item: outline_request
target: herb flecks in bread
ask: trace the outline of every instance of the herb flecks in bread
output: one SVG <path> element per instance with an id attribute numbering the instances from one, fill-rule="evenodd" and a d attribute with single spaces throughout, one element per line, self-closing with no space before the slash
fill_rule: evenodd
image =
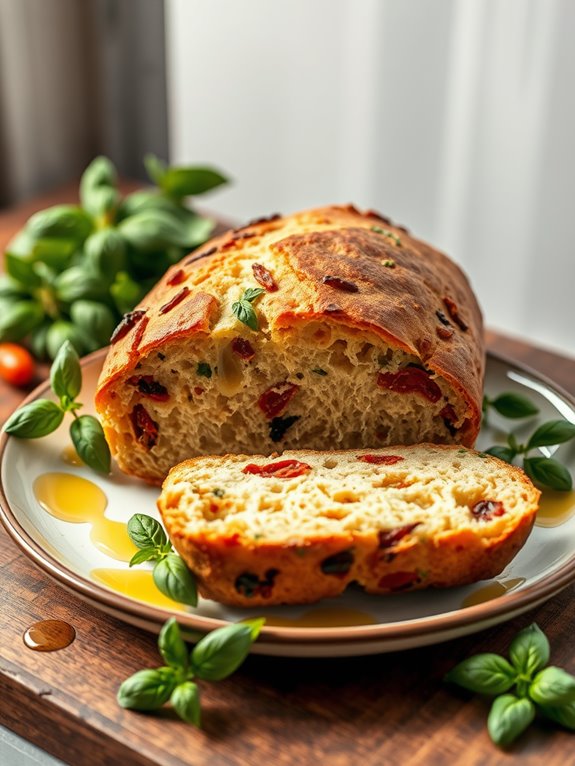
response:
<path id="1" fill-rule="evenodd" d="M 123 471 L 159 484 L 171 466 L 188 456 L 236 451 L 248 454 L 283 449 L 359 448 L 398 443 L 434 442 L 473 445 L 480 426 L 484 360 L 481 314 L 465 276 L 448 258 L 373 212 L 363 214 L 350 206 L 323 208 L 285 217 L 274 217 L 222 235 L 173 268 L 117 330 L 101 377 L 96 400 L 114 455 Z M 168 395 L 152 398 L 140 379 Z M 154 437 L 149 439 L 149 422 L 154 423 Z M 198 379 L 200 367 L 212 372 Z"/>
<path id="2" fill-rule="evenodd" d="M 382 594 L 422 588 L 459 586 L 498 575 L 526 541 L 535 517 L 539 493 L 520 469 L 486 455 L 454 446 L 420 445 L 376 450 L 330 452 L 288 451 L 277 457 L 234 455 L 190 459 L 175 467 L 166 479 L 158 505 L 173 544 L 197 578 L 201 594 L 221 602 L 240 606 L 307 603 L 339 594 L 352 582 L 360 583 L 369 593 Z"/>

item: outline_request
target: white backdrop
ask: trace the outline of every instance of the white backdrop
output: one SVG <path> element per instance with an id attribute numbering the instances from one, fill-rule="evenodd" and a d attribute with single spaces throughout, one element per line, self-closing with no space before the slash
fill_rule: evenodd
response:
<path id="1" fill-rule="evenodd" d="M 234 0 L 167 0 L 168 87 L 172 161 L 214 163 L 234 176 L 234 186 L 213 196 L 208 203 L 213 210 L 243 219 L 274 211 L 287 212 L 333 202 L 349 202 L 379 209 L 451 255 L 469 273 L 490 326 L 575 354 L 575 248 L 573 244 L 575 164 L 575 2 L 568 0 Z"/>

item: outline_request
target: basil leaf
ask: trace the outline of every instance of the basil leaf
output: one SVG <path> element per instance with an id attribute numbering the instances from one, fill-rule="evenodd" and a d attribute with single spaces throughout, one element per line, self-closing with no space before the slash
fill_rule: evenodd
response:
<path id="1" fill-rule="evenodd" d="M 119 705 L 124 708 L 144 711 L 155 710 L 163 706 L 169 699 L 177 683 L 173 668 L 158 668 L 138 671 L 122 683 L 117 694 L 117 700 Z"/>
<path id="2" fill-rule="evenodd" d="M 164 211 L 150 209 L 123 220 L 118 227 L 119 231 L 131 246 L 143 252 L 150 252 L 163 249 L 170 246 L 177 246 L 186 247 L 188 243 L 186 228 L 177 218 Z"/>
<path id="3" fill-rule="evenodd" d="M 120 314 L 125 314 L 132 310 L 139 302 L 145 294 L 145 287 L 134 281 L 127 272 L 121 271 L 116 275 L 116 279 L 110 288 L 110 293 Z"/>
<path id="4" fill-rule="evenodd" d="M 548 663 L 550 654 L 550 648 L 548 639 L 538 626 L 537 624 L 533 623 L 519 632 L 512 642 L 509 651 L 512 664 L 519 673 L 526 675 L 530 678 Z"/>
<path id="5" fill-rule="evenodd" d="M 533 458 L 525 458 L 523 464 L 523 468 L 531 480 L 539 484 L 552 489 L 562 491 L 570 491 L 572 488 L 572 478 L 567 468 L 553 458 L 537 457 Z"/>
<path id="6" fill-rule="evenodd" d="M 174 690 L 170 698 L 170 701 L 174 709 L 180 718 L 186 722 L 192 724 L 197 727 L 200 727 L 201 715 L 199 692 L 197 685 L 191 681 L 187 681 L 178 685 Z"/>
<path id="7" fill-rule="evenodd" d="M 75 419 L 70 426 L 71 439 L 78 454 L 85 464 L 97 472 L 106 475 L 110 473 L 111 463 L 110 449 L 106 441 L 102 427 L 99 421 L 93 415 L 84 415 Z"/>
<path id="8" fill-rule="evenodd" d="M 117 323 L 116 317 L 109 307 L 101 303 L 90 301 L 80 300 L 73 303 L 70 310 L 71 317 L 76 326 L 87 335 L 91 335 L 97 342 L 99 347 L 108 343 Z"/>
<path id="9" fill-rule="evenodd" d="M 202 638 L 193 649 L 191 656 L 191 666 L 195 675 L 203 680 L 216 681 L 222 680 L 233 673 L 243 662 L 249 653 L 251 646 L 259 633 L 264 620 L 257 620 L 252 622 L 238 623 L 214 630 Z"/>
<path id="10" fill-rule="evenodd" d="M 487 694 L 500 694 L 511 688 L 515 682 L 517 674 L 513 667 L 501 656 L 491 653 L 482 653 L 462 661 L 446 674 L 445 680 L 453 683 L 475 692 Z"/>
<path id="11" fill-rule="evenodd" d="M 15 254 L 11 251 L 7 251 L 4 255 L 4 264 L 7 274 L 13 279 L 29 288 L 38 287 L 41 283 L 40 277 L 36 274 L 33 268 L 33 261 L 21 257 Z"/>
<path id="12" fill-rule="evenodd" d="M 145 562 L 151 560 L 157 559 L 159 554 L 156 547 L 147 547 L 139 550 L 133 555 L 129 562 L 129 567 L 131 567 Z"/>
<path id="13" fill-rule="evenodd" d="M 118 230 L 111 228 L 107 228 L 95 232 L 89 236 L 84 245 L 85 260 L 92 270 L 105 277 L 111 282 L 119 271 L 126 268 L 126 242 Z"/>
<path id="14" fill-rule="evenodd" d="M 559 444 L 570 440 L 575 437 L 575 424 L 569 422 L 565 420 L 554 420 L 543 424 L 532 434 L 527 444 L 527 450 L 539 447 Z"/>
<path id="15" fill-rule="evenodd" d="M 25 405 L 14 412 L 5 423 L 3 430 L 7 433 L 19 438 L 40 438 L 56 430 L 63 420 L 64 413 L 57 403 L 49 400 L 39 399 Z"/>
<path id="16" fill-rule="evenodd" d="M 169 199 L 157 189 L 145 189 L 134 192 L 125 197 L 120 206 L 119 213 L 119 218 L 123 219 L 131 216 L 137 213 L 150 209 L 164 210 L 171 213 L 178 207 L 177 203 Z"/>
<path id="17" fill-rule="evenodd" d="M 531 701 L 525 698 L 520 699 L 510 694 L 505 694 L 495 699 L 489 713 L 487 725 L 489 734 L 493 742 L 498 746 L 505 747 L 511 744 L 530 724 L 533 720 L 535 715 L 535 708 Z"/>
<path id="18" fill-rule="evenodd" d="M 251 329 L 255 331 L 259 329 L 258 319 L 255 310 L 249 301 L 241 300 L 232 304 L 232 312 L 240 322 L 241 322 Z"/>
<path id="19" fill-rule="evenodd" d="M 111 197 L 102 192 L 110 191 L 114 192 L 117 181 L 117 172 L 112 162 L 104 156 L 97 156 L 88 166 L 81 177 L 80 186 L 80 199 L 82 207 L 93 216 L 100 216 L 108 210 L 106 206 Z"/>
<path id="20" fill-rule="evenodd" d="M 528 398 L 523 395 L 510 392 L 498 395 L 495 399 L 489 401 L 492 407 L 499 413 L 505 417 L 511 419 L 524 418 L 538 414 L 539 410 Z"/>
<path id="21" fill-rule="evenodd" d="M 49 327 L 46 337 L 46 346 L 47 352 L 50 358 L 54 359 L 64 344 L 68 342 L 71 344 L 79 355 L 83 354 L 86 349 L 86 339 L 80 330 L 70 322 L 63 320 L 57 320 Z"/>
<path id="22" fill-rule="evenodd" d="M 38 303 L 29 300 L 25 300 L 7 305 L 0 316 L 0 341 L 8 341 L 12 342 L 19 341 L 41 324 L 44 317 L 44 312 L 42 308 Z"/>
<path id="23" fill-rule="evenodd" d="M 186 670 L 188 665 L 188 654 L 186 646 L 182 638 L 179 626 L 175 618 L 170 618 L 163 626 L 159 635 L 158 646 L 160 652 L 165 662 L 170 666 L 179 669 Z"/>
<path id="24" fill-rule="evenodd" d="M 212 370 L 210 365 L 206 362 L 200 362 L 197 364 L 196 373 L 198 376 L 202 376 L 208 378 L 208 379 L 212 377 Z"/>
<path id="25" fill-rule="evenodd" d="M 492 455 L 506 462 L 511 464 L 516 454 L 516 452 L 510 447 L 499 445 L 495 445 L 484 451 L 487 454 Z"/>
<path id="26" fill-rule="evenodd" d="M 156 519 L 144 514 L 135 514 L 129 520 L 127 524 L 127 531 L 130 538 L 138 548 L 145 549 L 143 548 L 153 547 L 157 549 L 166 546 L 168 540 L 165 532 L 161 525 Z"/>
<path id="27" fill-rule="evenodd" d="M 561 705 L 565 703 L 575 702 L 575 677 L 560 668 L 553 666 L 549 666 L 537 674 L 529 688 L 529 695 L 532 700 L 540 704 L 555 705 Z"/>
<path id="28" fill-rule="evenodd" d="M 24 286 L 14 279 L 6 274 L 0 274 L 0 299 L 19 300 L 23 298 L 29 297 L 26 287 Z"/>
<path id="29" fill-rule="evenodd" d="M 60 348 L 55 358 L 50 371 L 50 382 L 53 392 L 60 398 L 66 396 L 74 400 L 80 392 L 82 381 L 82 374 L 78 354 L 70 342 L 67 339 Z"/>
<path id="30" fill-rule="evenodd" d="M 77 300 L 82 299 L 101 301 L 107 298 L 107 287 L 105 282 L 99 274 L 84 266 L 75 265 L 69 268 L 59 274 L 54 283 L 54 286 L 57 298 L 64 303 L 72 303 Z"/>
<path id="31" fill-rule="evenodd" d="M 144 160 L 144 166 L 149 177 L 152 182 L 161 187 L 167 169 L 167 165 L 155 155 L 151 153 L 145 155 Z"/>
<path id="32" fill-rule="evenodd" d="M 195 195 L 199 195 L 214 189 L 223 184 L 227 183 L 228 179 L 218 171 L 208 167 L 168 167 L 165 171 L 158 184 L 166 192 L 172 196 L 178 198 Z"/>
<path id="33" fill-rule="evenodd" d="M 568 729 L 575 731 L 575 702 L 570 702 L 559 706 L 541 705 L 539 706 L 541 711 L 545 716 Z"/>
<path id="34" fill-rule="evenodd" d="M 165 595 L 176 602 L 193 606 L 197 606 L 197 591 L 195 579 L 183 560 L 176 553 L 170 553 L 156 564 L 153 571 L 153 578 L 157 588 Z"/>
<path id="35" fill-rule="evenodd" d="M 28 339 L 28 343 L 33 354 L 38 360 L 45 360 L 47 356 L 47 334 L 51 325 L 50 321 L 45 320 L 42 324 L 35 328 L 30 334 Z"/>
<path id="36" fill-rule="evenodd" d="M 78 206 L 70 205 L 57 205 L 35 213 L 28 221 L 26 225 L 26 232 L 36 239 L 47 238 L 61 238 L 82 243 L 90 233 L 93 225 L 90 216 Z"/>
<path id="37" fill-rule="evenodd" d="M 242 300 L 247 301 L 251 303 L 255 301 L 258 297 L 262 295 L 266 292 L 264 288 L 247 288 L 242 296 Z"/>

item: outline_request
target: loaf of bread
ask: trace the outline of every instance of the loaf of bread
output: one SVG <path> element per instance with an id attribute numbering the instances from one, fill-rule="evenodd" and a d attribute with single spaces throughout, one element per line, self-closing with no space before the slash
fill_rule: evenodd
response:
<path id="1" fill-rule="evenodd" d="M 484 368 L 484 352 L 481 313 L 471 289 L 460 269 L 445 256 L 374 212 L 361 213 L 351 206 L 326 208 L 254 222 L 218 237 L 171 269 L 135 311 L 125 316 L 113 336 L 96 395 L 96 404 L 113 454 L 123 471 L 159 484 L 173 465 L 188 457 L 229 452 L 268 453 L 278 449 L 358 448 L 424 442 L 473 445 L 479 431 Z"/>
<path id="2" fill-rule="evenodd" d="M 157 505 L 174 546 L 196 575 L 202 595 L 223 603 L 240 606 L 309 603 L 328 596 L 336 596 L 354 581 L 370 593 L 379 594 L 414 589 L 463 585 L 498 575 L 523 545 L 533 525 L 540 493 L 521 470 L 488 455 L 455 446 L 422 445 L 375 450 L 322 452 L 292 451 L 273 457 L 237 455 L 191 458 L 170 470 Z"/>

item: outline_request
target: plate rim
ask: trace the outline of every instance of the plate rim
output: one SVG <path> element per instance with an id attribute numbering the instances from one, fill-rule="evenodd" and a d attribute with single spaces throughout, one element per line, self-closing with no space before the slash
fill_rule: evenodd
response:
<path id="1" fill-rule="evenodd" d="M 358 645 L 379 640 L 382 644 L 452 630 L 464 629 L 475 623 L 480 627 L 482 623 L 501 617 L 508 612 L 524 611 L 557 594 L 575 580 L 575 552 L 557 571 L 526 588 L 508 593 L 499 598 L 449 612 L 392 623 L 310 628 L 263 625 L 260 640 L 269 644 L 307 645 L 341 643 Z M 0 519 L 9 536 L 23 553 L 46 574 L 65 588 L 110 612 L 123 616 L 129 615 L 159 627 L 170 617 L 175 615 L 174 611 L 137 601 L 104 586 L 79 574 L 53 557 L 25 530 L 12 509 L 6 495 L 4 484 L 4 460 L 9 437 L 3 430 L 0 436 Z M 550 388 L 575 410 L 575 397 L 545 375 L 526 365 L 497 352 L 487 351 L 486 357 L 537 380 Z M 230 624 L 229 620 L 204 616 L 182 611 L 177 613 L 177 620 L 188 630 L 206 632 Z M 50 389 L 49 378 L 34 388 L 19 405 L 20 407 L 45 395 Z M 102 362 L 109 349 L 102 348 L 84 357 L 79 361 L 83 369 Z"/>

